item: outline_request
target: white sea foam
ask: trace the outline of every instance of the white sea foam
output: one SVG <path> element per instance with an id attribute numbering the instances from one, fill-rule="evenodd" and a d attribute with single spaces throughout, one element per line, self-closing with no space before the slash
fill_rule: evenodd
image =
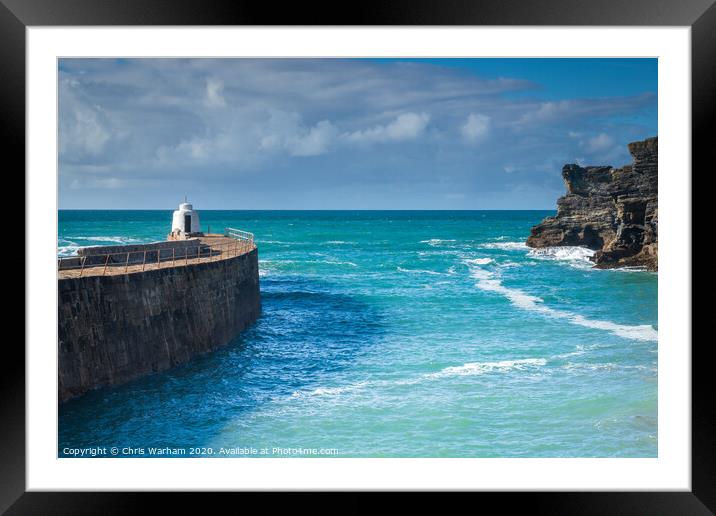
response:
<path id="1" fill-rule="evenodd" d="M 122 236 L 73 236 L 71 237 L 67 237 L 73 240 L 91 241 L 102 242 L 108 242 L 121 244 L 134 243 L 140 243 L 145 242 L 140 239 Z"/>
<path id="2" fill-rule="evenodd" d="M 595 264 L 589 259 L 594 255 L 595 251 L 585 247 L 577 246 L 561 246 L 557 247 L 551 247 L 532 249 L 527 253 L 529 257 L 537 259 L 562 261 L 574 266 L 581 268 L 592 268 Z"/>
<path id="3" fill-rule="evenodd" d="M 343 245 L 356 244 L 356 242 L 345 241 L 337 240 L 332 240 L 325 242 L 326 244 Z"/>
<path id="4" fill-rule="evenodd" d="M 456 242 L 456 240 L 452 239 L 431 239 L 427 240 L 422 240 L 418 243 L 425 243 L 429 245 L 434 247 L 446 243 Z"/>
<path id="5" fill-rule="evenodd" d="M 657 369 L 656 368 L 644 365 L 632 365 L 618 364 L 609 362 L 607 363 L 568 363 L 562 366 L 562 369 L 573 370 L 582 370 L 595 371 L 606 370 L 610 371 L 617 370 L 630 370 L 647 371 L 651 373 L 656 373 Z"/>
<path id="6" fill-rule="evenodd" d="M 491 272 L 473 264 L 468 260 L 463 262 L 470 268 L 470 276 L 477 280 L 476 286 L 483 291 L 493 292 L 504 296 L 514 305 L 524 310 L 539 313 L 548 317 L 564 319 L 569 323 L 589 328 L 607 331 L 624 338 L 643 341 L 658 341 L 658 332 L 650 325 L 623 325 L 607 321 L 593 320 L 572 312 L 550 308 L 543 304 L 543 299 L 526 293 L 518 289 L 505 287 L 499 279 Z"/>
<path id="7" fill-rule="evenodd" d="M 406 273 L 415 274 L 441 275 L 443 275 L 446 273 L 437 272 L 437 271 L 417 269 L 406 269 L 402 267 L 397 267 L 397 271 Z"/>
<path id="8" fill-rule="evenodd" d="M 66 245 L 58 247 L 58 257 L 65 257 L 72 256 L 76 254 L 78 250 L 82 248 L 82 246 L 72 245 Z"/>
<path id="9" fill-rule="evenodd" d="M 554 356 L 553 358 L 557 358 L 560 359 L 583 355 L 589 350 L 595 349 L 598 346 L 594 345 L 589 346 L 581 345 L 577 345 L 574 351 L 560 354 Z"/>
<path id="10" fill-rule="evenodd" d="M 265 240 L 261 239 L 260 243 L 265 244 L 271 244 L 292 245 L 305 245 L 308 243 L 304 242 L 291 242 L 275 240 Z"/>
<path id="11" fill-rule="evenodd" d="M 440 250 L 418 251 L 417 253 L 419 257 L 428 256 L 440 256 L 459 255 L 463 255 L 463 251 L 456 250 Z"/>
<path id="12" fill-rule="evenodd" d="M 334 396 L 361 389 L 370 383 L 366 381 L 362 381 L 344 386 L 328 387 L 320 387 L 310 390 L 294 391 L 291 396 L 292 398 L 326 396 Z"/>
<path id="13" fill-rule="evenodd" d="M 494 262 L 494 259 L 490 258 L 476 258 L 474 259 L 469 259 L 465 260 L 465 263 L 471 265 L 486 265 Z"/>
<path id="14" fill-rule="evenodd" d="M 509 251 L 520 250 L 524 250 L 529 248 L 524 242 L 488 242 L 480 245 L 479 247 L 486 249 L 496 249 Z"/>
<path id="15" fill-rule="evenodd" d="M 313 389 L 294 391 L 290 397 L 294 398 L 333 397 L 378 388 L 388 388 L 400 386 L 414 385 L 447 377 L 480 375 L 490 373 L 502 373 L 515 370 L 528 370 L 542 367 L 547 364 L 547 360 L 542 358 L 527 358 L 523 359 L 506 360 L 489 362 L 479 362 L 467 363 L 460 366 L 448 367 L 434 373 L 429 373 L 402 379 L 366 380 L 340 386 L 326 387 L 318 387 Z"/>
<path id="16" fill-rule="evenodd" d="M 61 257 L 75 256 L 80 249 L 93 246 L 92 242 L 111 243 L 121 244 L 142 243 L 144 240 L 128 237 L 120 236 L 72 236 L 68 237 L 58 238 L 58 256 Z M 77 241 L 91 242 L 89 245 L 78 245 Z"/>
<path id="17" fill-rule="evenodd" d="M 358 267 L 358 265 L 353 262 L 347 261 L 332 260 L 308 260 L 301 263 L 305 263 L 323 264 L 334 265 L 347 265 L 353 267 Z"/>
<path id="18" fill-rule="evenodd" d="M 436 373 L 426 375 L 431 378 L 437 378 L 455 376 L 460 376 L 479 375 L 494 372 L 502 372 L 512 370 L 524 370 L 530 368 L 545 366 L 547 362 L 546 359 L 538 358 L 531 358 L 527 359 L 507 360 L 491 362 L 479 362 L 467 363 L 461 366 L 448 367 Z"/>

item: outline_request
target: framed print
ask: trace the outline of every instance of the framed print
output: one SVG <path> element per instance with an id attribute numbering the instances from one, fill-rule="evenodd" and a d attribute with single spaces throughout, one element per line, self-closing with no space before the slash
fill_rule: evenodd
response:
<path id="1" fill-rule="evenodd" d="M 713 414 L 704 345 L 691 340 L 691 170 L 706 159 L 706 123 L 713 111 L 715 8 L 709 3 L 577 6 L 557 1 L 511 8 L 500 2 L 449 6 L 408 3 L 363 10 L 354 20 L 325 12 L 322 25 L 291 9 L 272 14 L 217 4 L 215 11 L 195 4 L 132 3 L 119 7 L 89 2 L 2 2 L 6 150 L 26 170 L 26 341 L 5 377 L 4 509 L 10 514 L 99 511 L 140 495 L 111 491 L 530 491 L 522 499 L 538 512 L 707 514 L 714 510 Z"/>

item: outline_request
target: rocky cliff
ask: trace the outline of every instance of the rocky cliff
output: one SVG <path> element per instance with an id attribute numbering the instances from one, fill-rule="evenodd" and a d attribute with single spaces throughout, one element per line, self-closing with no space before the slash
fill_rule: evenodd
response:
<path id="1" fill-rule="evenodd" d="M 608 166 L 593 166 L 583 167 L 573 164 L 564 165 L 562 174 L 568 193 L 557 201 L 557 215 L 545 219 L 531 230 L 527 245 L 531 247 L 572 246 L 585 246 L 596 251 L 592 259 L 598 268 L 608 268 L 628 266 L 643 266 L 652 271 L 658 270 L 658 139 L 654 137 L 642 141 L 630 143 L 628 148 L 633 158 L 633 163 L 619 168 Z"/>

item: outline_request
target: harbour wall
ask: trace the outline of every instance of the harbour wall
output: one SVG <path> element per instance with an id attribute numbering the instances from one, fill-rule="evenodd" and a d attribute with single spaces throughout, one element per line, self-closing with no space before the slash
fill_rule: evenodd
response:
<path id="1" fill-rule="evenodd" d="M 258 252 L 256 248 L 247 253 L 218 261 L 163 268 L 138 273 L 58 279 L 58 395 L 61 402 L 98 387 L 123 383 L 150 373 L 165 370 L 189 360 L 198 354 L 213 350 L 228 343 L 238 334 L 257 319 L 261 312 L 258 272 Z"/>

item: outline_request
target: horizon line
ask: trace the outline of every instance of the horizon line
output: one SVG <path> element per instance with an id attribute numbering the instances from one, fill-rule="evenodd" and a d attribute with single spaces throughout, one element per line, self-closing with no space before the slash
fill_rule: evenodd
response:
<path id="1" fill-rule="evenodd" d="M 397 212 L 404 211 L 430 211 L 439 212 L 462 211 L 466 212 L 475 211 L 556 211 L 556 208 L 546 209 L 548 208 L 511 208 L 489 209 L 485 208 L 481 209 L 392 209 L 370 208 L 354 208 L 332 209 L 287 209 L 265 208 L 242 209 L 226 208 L 202 208 L 194 211 L 284 211 L 288 212 L 305 211 L 320 211 L 333 212 L 356 211 L 393 211 Z M 172 211 L 176 208 L 75 208 L 58 208 L 57 211 Z"/>

